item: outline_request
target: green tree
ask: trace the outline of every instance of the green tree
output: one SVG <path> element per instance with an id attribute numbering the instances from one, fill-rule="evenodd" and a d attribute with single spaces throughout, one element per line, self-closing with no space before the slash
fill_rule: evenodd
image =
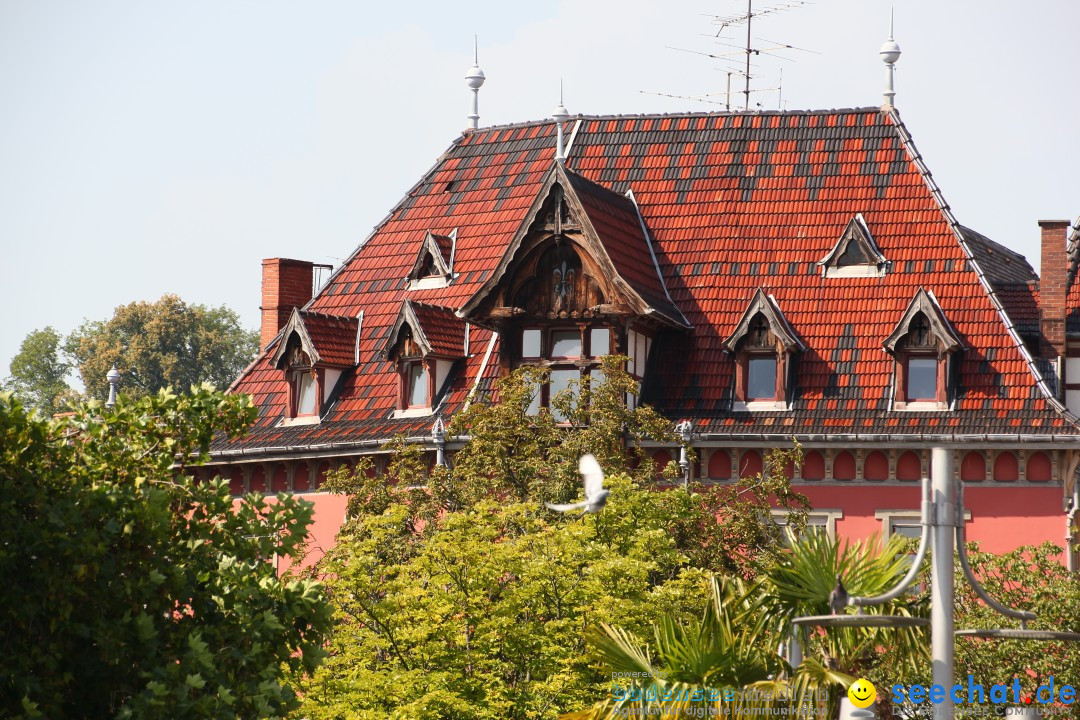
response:
<path id="1" fill-rule="evenodd" d="M 51 414 L 62 410 L 67 402 L 71 400 L 74 393 L 65 381 L 71 367 L 61 356 L 61 336 L 53 327 L 47 327 L 40 330 L 34 330 L 25 337 L 19 350 L 10 363 L 10 377 L 5 384 L 6 388 L 14 392 L 27 407 Z"/>
<path id="2" fill-rule="evenodd" d="M 302 684 L 303 716 L 318 720 L 337 718 L 484 719 L 549 718 L 607 695 L 611 678 L 588 664 L 583 630 L 600 621 L 643 631 L 664 612 L 688 619 L 701 613 L 707 602 L 708 570 L 727 568 L 753 574 L 772 550 L 765 546 L 778 532 L 766 508 L 771 493 L 787 500 L 797 523 L 806 499 L 790 492 L 783 475 L 744 483 L 743 501 L 718 513 L 711 488 L 670 489 L 679 467 L 669 464 L 661 481 L 641 441 L 676 444 L 670 423 L 645 406 L 630 410 L 622 399 L 636 388 L 614 357 L 604 366 L 604 383 L 562 394 L 553 401 L 570 424 L 558 424 L 545 408 L 536 417 L 526 414 L 537 383 L 547 379 L 544 370 L 522 369 L 497 383 L 497 404 L 481 397 L 451 422 L 450 435 L 468 438 L 450 468 L 429 466 L 417 447 L 397 440 L 385 475 L 369 478 L 365 464 L 331 479 L 333 489 L 351 494 L 349 518 L 333 548 L 315 571 L 325 576 L 335 610 L 335 629 L 326 663 Z M 580 498 L 579 455 L 595 453 L 605 470 L 611 497 L 603 513 L 577 518 L 550 512 L 541 503 Z"/>
<path id="3" fill-rule="evenodd" d="M 114 363 L 122 374 L 121 389 L 127 396 L 142 397 L 169 386 L 185 391 L 193 385 L 209 382 L 220 388 L 228 386 L 244 368 L 258 348 L 258 333 L 244 329 L 236 313 L 224 306 L 213 308 L 202 305 L 189 305 L 175 295 L 166 294 L 156 302 L 141 301 L 118 307 L 111 319 L 85 323 L 68 337 L 63 347 L 77 368 L 89 397 L 104 398 L 108 391 L 107 374 Z"/>
<path id="4" fill-rule="evenodd" d="M 224 480 L 194 482 L 188 466 L 204 461 L 214 432 L 236 435 L 253 421 L 256 413 L 247 397 L 223 395 L 204 385 L 181 397 L 166 391 L 104 411 L 98 402 L 80 406 L 73 415 L 51 420 L 28 416 L 11 394 L 0 395 L 0 571 L 5 587 L 0 596 L 0 631 L 5 647 L 0 667 L 0 716 L 19 718 L 219 718 L 284 716 L 297 700 L 286 679 L 315 669 L 329 623 L 329 610 L 318 582 L 276 576 L 272 557 L 298 555 L 312 514 L 310 505 L 285 496 L 270 504 L 254 495 L 236 506 Z"/>

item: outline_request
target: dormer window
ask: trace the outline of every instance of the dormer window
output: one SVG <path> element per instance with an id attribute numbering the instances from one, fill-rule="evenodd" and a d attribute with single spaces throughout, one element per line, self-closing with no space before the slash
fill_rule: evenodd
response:
<path id="1" fill-rule="evenodd" d="M 457 228 L 446 235 L 430 232 L 426 233 L 413 266 L 408 277 L 410 290 L 417 290 L 447 287 L 454 279 L 453 269 L 456 250 Z"/>
<path id="2" fill-rule="evenodd" d="M 431 414 L 435 412 L 449 388 L 456 362 L 465 356 L 464 346 L 465 332 L 464 322 L 450 309 L 411 301 L 404 301 L 383 350 L 383 356 L 396 364 L 398 372 L 398 399 L 394 417 L 412 417 Z"/>
<path id="3" fill-rule="evenodd" d="M 947 410 L 955 395 L 955 362 L 962 344 L 931 292 L 920 289 L 892 333 L 882 346 L 894 357 L 895 378 L 893 410 Z"/>
<path id="4" fill-rule="evenodd" d="M 793 393 L 794 359 L 804 346 L 784 317 L 775 299 L 758 289 L 733 333 L 725 340 L 724 345 L 735 357 L 734 409 L 748 411 L 786 409 Z"/>
<path id="5" fill-rule="evenodd" d="M 828 278 L 861 277 L 882 277 L 887 273 L 890 265 L 873 239 L 862 213 L 855 215 L 848 223 L 837 241 L 828 253 L 818 263 L 822 270 L 822 276 Z"/>
<path id="6" fill-rule="evenodd" d="M 287 387 L 283 425 L 318 423 L 323 413 L 332 403 L 345 372 L 356 364 L 356 357 L 353 351 L 359 331 L 359 320 L 309 311 L 294 310 L 282 333 L 278 347 L 271 361 L 274 367 L 282 371 Z"/>

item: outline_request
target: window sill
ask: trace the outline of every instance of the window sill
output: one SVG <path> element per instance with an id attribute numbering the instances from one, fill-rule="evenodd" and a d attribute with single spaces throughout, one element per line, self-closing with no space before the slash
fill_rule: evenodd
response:
<path id="1" fill-rule="evenodd" d="M 317 415 L 306 415 L 290 418 L 284 418 L 279 426 L 280 427 L 300 426 L 320 424 L 321 418 Z"/>
<path id="2" fill-rule="evenodd" d="M 735 401 L 732 408 L 733 412 L 750 412 L 773 411 L 784 411 L 788 410 L 788 406 L 786 402 L 782 401 L 764 400 L 757 400 L 747 402 Z"/>
<path id="3" fill-rule="evenodd" d="M 839 267 L 827 266 L 823 268 L 823 277 L 828 278 L 877 278 L 884 277 L 887 273 L 887 268 L 883 265 L 879 267 L 875 265 L 853 265 Z"/>
<path id="4" fill-rule="evenodd" d="M 404 410 L 395 410 L 390 419 L 396 419 L 413 418 L 429 416 L 433 414 L 432 408 L 428 407 L 417 407 Z"/>
<path id="5" fill-rule="evenodd" d="M 950 411 L 948 403 L 933 401 L 909 401 L 907 402 L 896 402 L 893 408 L 895 411 L 908 412 L 942 411 Z"/>
<path id="6" fill-rule="evenodd" d="M 444 288 L 450 286 L 450 280 L 444 276 L 429 276 L 410 280 L 408 287 L 408 291 L 416 290 Z"/>

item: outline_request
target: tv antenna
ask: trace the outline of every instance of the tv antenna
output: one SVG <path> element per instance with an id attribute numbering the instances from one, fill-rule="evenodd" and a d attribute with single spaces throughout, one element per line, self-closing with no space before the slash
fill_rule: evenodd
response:
<path id="1" fill-rule="evenodd" d="M 776 87 L 751 89 L 751 79 L 756 78 L 755 69 L 760 67 L 751 59 L 762 56 L 773 57 L 790 63 L 796 60 L 783 54 L 792 51 L 819 54 L 815 51 L 782 42 L 754 36 L 751 31 L 754 19 L 802 8 L 813 4 L 808 0 L 788 0 L 760 6 L 755 10 L 754 0 L 747 0 L 746 12 L 724 15 L 707 15 L 718 29 L 708 35 L 722 50 L 718 52 L 708 52 L 692 49 L 672 47 L 667 48 L 698 55 L 721 61 L 719 69 L 727 74 L 726 109 L 731 111 L 731 89 L 733 77 L 744 79 L 744 110 L 750 110 L 750 96 L 752 92 L 767 92 L 778 91 L 778 107 L 782 107 L 782 74 Z M 647 93 L 669 97 L 679 97 L 705 102 L 720 104 L 717 100 L 707 99 L 720 95 L 716 93 L 692 96 L 683 96 L 660 93 Z M 742 25 L 746 27 L 745 44 L 735 42 L 735 38 L 725 35 L 729 30 L 741 29 Z"/>

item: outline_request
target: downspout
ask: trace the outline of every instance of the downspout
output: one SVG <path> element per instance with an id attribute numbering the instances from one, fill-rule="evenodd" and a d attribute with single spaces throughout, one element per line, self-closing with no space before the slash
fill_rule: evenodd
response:
<path id="1" fill-rule="evenodd" d="M 1065 548 L 1067 563 L 1067 568 L 1070 573 L 1077 572 L 1077 554 L 1073 547 L 1073 527 L 1078 510 L 1080 510 L 1080 484 L 1074 481 L 1072 497 L 1069 510 L 1066 515 L 1065 532 Z"/>

